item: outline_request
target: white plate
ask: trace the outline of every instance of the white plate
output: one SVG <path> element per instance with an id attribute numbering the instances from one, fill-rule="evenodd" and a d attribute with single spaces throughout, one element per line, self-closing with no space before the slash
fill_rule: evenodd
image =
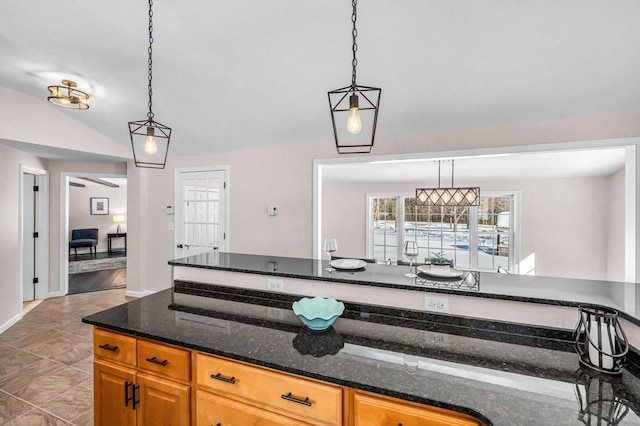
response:
<path id="1" fill-rule="evenodd" d="M 431 270 L 430 265 L 422 265 L 417 267 L 417 269 L 419 272 L 430 276 L 442 278 L 454 278 L 461 277 L 464 273 L 464 271 L 458 270 L 453 268 L 445 269 L 437 269 Z"/>
<path id="2" fill-rule="evenodd" d="M 331 267 L 338 269 L 347 270 L 352 270 L 364 268 L 366 266 L 366 262 L 362 260 L 358 259 L 335 259 L 330 262 Z"/>

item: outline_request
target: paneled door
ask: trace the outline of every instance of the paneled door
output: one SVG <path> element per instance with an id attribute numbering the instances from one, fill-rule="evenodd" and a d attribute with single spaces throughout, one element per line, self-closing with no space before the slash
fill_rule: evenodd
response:
<path id="1" fill-rule="evenodd" d="M 203 171 L 176 171 L 175 232 L 176 247 L 175 252 L 177 258 L 203 253 L 216 249 L 223 252 L 227 249 L 226 210 L 226 170 L 222 169 Z"/>

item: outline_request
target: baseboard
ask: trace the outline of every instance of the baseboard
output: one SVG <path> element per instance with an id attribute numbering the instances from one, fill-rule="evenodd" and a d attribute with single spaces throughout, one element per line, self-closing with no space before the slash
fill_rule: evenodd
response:
<path id="1" fill-rule="evenodd" d="M 62 291 L 57 291 L 53 292 L 49 292 L 46 298 L 58 297 L 62 297 L 66 295 L 61 292 Z"/>
<path id="2" fill-rule="evenodd" d="M 138 291 L 126 290 L 125 292 L 125 296 L 130 297 L 138 298 L 150 295 L 156 292 L 157 291 L 146 290 L 142 291 Z"/>
<path id="3" fill-rule="evenodd" d="M 13 317 L 9 320 L 0 326 L 0 334 L 1 334 L 12 326 L 20 320 L 23 316 L 22 312 L 20 312 Z"/>

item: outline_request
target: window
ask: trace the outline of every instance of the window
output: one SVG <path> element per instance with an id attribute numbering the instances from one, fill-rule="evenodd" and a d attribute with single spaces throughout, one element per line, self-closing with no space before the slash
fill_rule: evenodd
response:
<path id="1" fill-rule="evenodd" d="M 374 259 L 398 261 L 398 244 L 397 231 L 398 227 L 397 218 L 398 205 L 399 197 L 386 198 L 382 197 L 375 197 L 371 199 L 371 225 L 373 239 L 371 238 L 373 248 L 371 251 Z"/>
<path id="2" fill-rule="evenodd" d="M 420 250 L 418 261 L 423 262 L 428 258 L 437 254 L 453 260 L 457 267 L 465 269 L 475 269 L 496 271 L 499 266 L 512 271 L 514 263 L 514 237 L 513 214 L 516 194 L 497 194 L 486 193 L 481 198 L 479 207 L 424 206 L 417 205 L 413 195 L 399 194 L 369 195 L 369 221 L 370 243 L 368 256 L 380 260 L 403 260 L 402 248 L 404 241 L 411 240 L 416 241 Z"/>

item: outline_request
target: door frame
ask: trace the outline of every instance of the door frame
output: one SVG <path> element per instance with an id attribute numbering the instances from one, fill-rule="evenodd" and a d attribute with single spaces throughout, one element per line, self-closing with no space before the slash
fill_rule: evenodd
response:
<path id="1" fill-rule="evenodd" d="M 127 178 L 126 174 L 111 173 L 61 172 L 60 175 L 60 232 L 59 239 L 60 243 L 59 248 L 60 257 L 59 286 L 59 290 L 55 292 L 50 293 L 51 296 L 65 296 L 68 292 L 68 278 L 69 256 L 68 239 L 69 241 L 69 187 L 68 183 L 70 177 L 74 177 L 113 178 Z"/>
<path id="2" fill-rule="evenodd" d="M 23 270 L 25 237 L 23 233 L 23 228 L 24 200 L 25 190 L 23 182 L 23 177 L 24 173 L 36 175 L 39 181 L 38 184 L 40 196 L 36 208 L 38 231 L 37 263 L 38 277 L 39 280 L 37 288 L 37 300 L 45 299 L 49 297 L 49 173 L 45 170 L 31 167 L 20 164 L 19 171 L 19 261 L 20 268 L 19 273 L 19 293 L 21 312 L 23 311 L 22 306 L 24 294 L 24 276 Z"/>
<path id="3" fill-rule="evenodd" d="M 205 172 L 218 172 L 222 171 L 224 174 L 224 179 L 226 186 L 225 190 L 223 191 L 224 213 L 224 220 L 223 231 L 225 234 L 225 251 L 230 251 L 231 243 L 231 235 L 229 231 L 230 215 L 230 165 L 212 165 L 210 166 L 188 167 L 174 169 L 174 199 L 173 228 L 174 235 L 173 248 L 174 255 L 176 252 L 176 247 L 178 243 L 175 230 L 177 223 L 178 209 L 181 208 L 178 204 L 178 191 L 182 188 L 179 188 L 180 173 Z"/>

